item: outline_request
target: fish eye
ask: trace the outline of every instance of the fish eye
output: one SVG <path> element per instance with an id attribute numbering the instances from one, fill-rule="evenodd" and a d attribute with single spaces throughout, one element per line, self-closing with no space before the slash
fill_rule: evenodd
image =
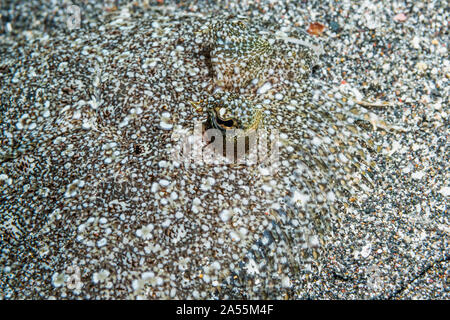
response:
<path id="1" fill-rule="evenodd" d="M 214 109 L 214 115 L 215 113 L 214 120 L 218 127 L 225 130 L 230 129 L 236 128 L 238 123 L 237 124 L 237 120 L 231 117 L 227 118 L 223 118 L 221 114 L 220 115 L 220 110 L 216 109 Z"/>

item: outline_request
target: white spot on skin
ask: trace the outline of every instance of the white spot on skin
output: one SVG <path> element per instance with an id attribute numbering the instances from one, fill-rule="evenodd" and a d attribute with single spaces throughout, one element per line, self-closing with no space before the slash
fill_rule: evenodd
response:
<path id="1" fill-rule="evenodd" d="M 220 217 L 223 222 L 226 222 L 231 218 L 232 214 L 230 211 L 230 210 L 225 209 L 220 213 L 219 217 L 220 215 Z"/>
<path id="2" fill-rule="evenodd" d="M 154 182 L 152 185 L 151 190 L 151 192 L 155 193 L 159 191 L 160 189 L 160 187 L 158 183 Z"/>
<path id="3" fill-rule="evenodd" d="M 175 217 L 178 219 L 180 219 L 184 216 L 182 212 L 176 212 Z"/>
<path id="4" fill-rule="evenodd" d="M 93 274 L 92 279 L 93 283 L 96 284 L 100 282 L 104 282 L 108 277 L 110 274 L 111 273 L 107 270 L 104 269 L 100 271 Z"/>
<path id="5" fill-rule="evenodd" d="M 299 192 L 297 191 L 295 191 L 293 197 L 292 196 L 292 201 L 299 204 L 300 205 L 304 206 L 310 200 L 310 196 Z"/>
<path id="6" fill-rule="evenodd" d="M 212 268 L 216 270 L 220 270 L 221 268 L 220 263 L 216 261 L 212 263 L 211 266 Z"/>
<path id="7" fill-rule="evenodd" d="M 171 122 L 171 117 L 170 113 L 166 112 L 164 112 L 161 117 L 160 125 L 161 129 L 166 130 L 170 130 L 173 128 L 173 124 Z"/>
<path id="8" fill-rule="evenodd" d="M 240 237 L 238 233 L 234 231 L 231 231 L 230 234 L 231 239 L 234 241 L 240 241 Z"/>
<path id="9" fill-rule="evenodd" d="M 163 121 L 161 121 L 160 124 L 161 129 L 166 130 L 171 130 L 173 127 L 173 125 L 167 122 Z"/>
<path id="10" fill-rule="evenodd" d="M 166 162 L 168 161 L 161 160 L 158 164 L 159 167 L 162 168 L 166 168 L 168 163 Z"/>
<path id="11" fill-rule="evenodd" d="M 107 241 L 106 238 L 103 238 L 97 241 L 97 246 L 100 247 L 104 247 L 102 246 L 106 245 Z"/>
<path id="12" fill-rule="evenodd" d="M 137 279 L 135 279 L 134 281 L 133 279 L 132 286 L 133 290 L 136 291 L 140 290 L 144 284 L 143 281 L 141 281 Z"/>
<path id="13" fill-rule="evenodd" d="M 349 161 L 345 155 L 341 153 L 339 153 L 338 157 L 341 162 L 345 163 Z"/>
<path id="14" fill-rule="evenodd" d="M 84 181 L 76 179 L 70 184 L 68 186 L 64 195 L 67 198 L 75 196 L 78 192 L 78 188 L 80 188 L 84 186 Z"/>
<path id="15" fill-rule="evenodd" d="M 215 183 L 215 179 L 211 177 L 208 177 L 204 183 L 202 184 L 200 188 L 204 191 L 209 191 L 211 188 Z"/>
<path id="16" fill-rule="evenodd" d="M 265 176 L 269 175 L 270 174 L 270 170 L 265 167 L 261 167 L 263 168 L 260 168 L 260 173 Z"/>
<path id="17" fill-rule="evenodd" d="M 239 229 L 239 231 L 240 233 L 245 236 L 246 234 L 247 236 L 248 230 L 246 228 L 242 227 Z"/>
<path id="18" fill-rule="evenodd" d="M 156 275 L 152 272 L 144 272 L 142 275 L 142 279 L 146 281 L 150 279 L 153 279 L 155 276 Z"/>
<path id="19" fill-rule="evenodd" d="M 165 179 L 161 179 L 159 182 L 159 184 L 163 187 L 165 187 L 169 186 L 170 183 L 171 182 Z"/>
<path id="20" fill-rule="evenodd" d="M 82 128 L 86 130 L 90 130 L 92 128 L 92 124 L 89 120 L 85 119 L 84 121 L 83 119 Z"/>
<path id="21" fill-rule="evenodd" d="M 327 194 L 327 200 L 331 202 L 334 202 L 336 200 L 336 196 L 335 196 L 334 192 L 330 191 Z"/>
<path id="22" fill-rule="evenodd" d="M 153 224 L 149 224 L 146 226 L 142 227 L 142 228 L 137 230 L 136 233 L 137 236 L 145 240 L 153 238 L 152 237 L 152 232 L 154 228 Z"/>
<path id="23" fill-rule="evenodd" d="M 72 117 L 74 120 L 77 120 L 81 118 L 81 112 L 79 111 L 75 111 Z"/>
<path id="24" fill-rule="evenodd" d="M 368 256 L 370 255 L 372 248 L 370 243 L 368 244 L 362 248 L 361 252 L 361 256 L 364 258 L 370 257 Z"/>
<path id="25" fill-rule="evenodd" d="M 315 146 L 319 146 L 322 142 L 322 140 L 316 136 L 314 136 L 314 137 L 311 141 L 311 143 L 315 145 Z"/>
<path id="26" fill-rule="evenodd" d="M 270 90 L 272 86 L 270 82 L 267 82 L 265 83 L 257 90 L 257 94 L 264 94 Z"/>

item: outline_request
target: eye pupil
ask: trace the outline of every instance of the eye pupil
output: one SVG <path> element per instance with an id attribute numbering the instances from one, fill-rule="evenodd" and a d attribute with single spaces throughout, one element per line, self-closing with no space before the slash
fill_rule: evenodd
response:
<path id="1" fill-rule="evenodd" d="M 236 122 L 232 119 L 223 120 L 218 117 L 217 119 L 217 123 L 222 126 L 225 127 L 230 128 L 234 127 L 235 123 Z"/>

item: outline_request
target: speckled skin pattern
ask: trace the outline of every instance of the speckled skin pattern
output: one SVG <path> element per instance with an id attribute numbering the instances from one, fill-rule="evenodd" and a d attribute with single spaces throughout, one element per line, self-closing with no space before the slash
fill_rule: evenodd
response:
<path id="1" fill-rule="evenodd" d="M 232 15 L 197 15 L 186 12 L 141 12 L 128 9 L 103 17 L 103 22 L 69 32 L 56 32 L 47 38 L 25 33 L 9 45 L 6 39 L 2 44 L 2 65 L 1 84 L 8 87 L 8 99 L 1 124 L 2 224 L 2 264 L 8 265 L 9 274 L 2 277 L 3 291 L 14 297 L 99 298 L 151 298 L 162 299 L 185 298 L 301 298 L 311 275 L 321 272 L 320 258 L 323 246 L 329 242 L 356 197 L 367 197 L 373 187 L 372 174 L 378 168 L 373 160 L 381 146 L 371 133 L 379 129 L 389 136 L 391 127 L 370 111 L 348 99 L 337 101 L 316 93 L 309 78 L 313 67 L 320 62 L 320 56 L 304 42 L 316 43 L 293 25 L 281 34 L 274 24 Z M 228 164 L 210 165 L 173 161 L 171 154 L 178 141 L 174 132 L 189 132 L 196 122 L 214 123 L 211 117 L 216 107 L 225 109 L 223 119 L 236 119 L 236 127 L 244 130 L 255 124 L 255 115 L 259 115 L 258 127 L 279 132 L 279 163 L 275 173 L 268 173 L 265 167 Z M 78 271 L 80 287 L 68 283 Z"/>

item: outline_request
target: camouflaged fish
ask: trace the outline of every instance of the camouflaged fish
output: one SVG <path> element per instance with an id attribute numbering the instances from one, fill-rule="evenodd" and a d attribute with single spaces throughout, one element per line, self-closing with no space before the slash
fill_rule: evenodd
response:
<path id="1" fill-rule="evenodd" d="M 309 274 L 314 273 L 321 245 L 339 223 L 342 207 L 353 194 L 370 190 L 371 153 L 374 144 L 360 122 L 384 123 L 350 100 L 339 105 L 316 89 L 309 78 L 312 70 L 320 61 L 320 45 L 295 28 L 283 29 L 265 22 L 234 16 L 207 17 L 175 13 L 163 16 L 122 13 L 96 26 L 55 33 L 45 38 L 32 32 L 19 36 L 19 45 L 2 46 L 2 83 L 10 87 L 11 94 L 1 125 L 2 143 L 1 264 L 9 266 L 14 277 L 3 278 L 4 292 L 16 293 L 14 288 L 23 287 L 30 297 L 137 298 L 296 298 L 303 289 Z M 267 135 L 266 152 L 276 149 L 277 159 L 269 167 L 264 163 L 220 162 L 222 151 L 215 154 L 216 162 L 204 163 L 201 152 L 213 141 L 203 135 L 209 129 L 234 138 L 264 131 Z M 174 151 L 181 155 L 180 141 L 190 143 L 184 151 L 200 152 L 200 158 L 173 158 Z M 201 124 L 198 139 L 193 132 L 196 122 Z M 251 153 L 253 146 L 248 142 L 244 155 Z"/>

